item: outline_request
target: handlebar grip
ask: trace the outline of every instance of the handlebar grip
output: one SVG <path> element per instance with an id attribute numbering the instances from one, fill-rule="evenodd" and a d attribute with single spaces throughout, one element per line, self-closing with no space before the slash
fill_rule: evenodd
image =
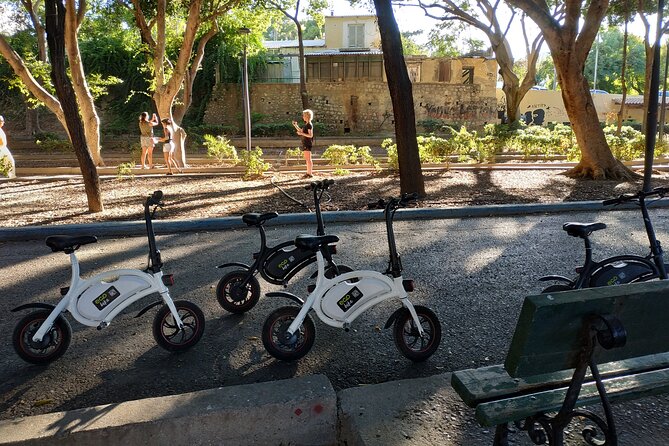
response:
<path id="1" fill-rule="evenodd" d="M 323 180 L 323 187 L 326 191 L 330 186 L 334 185 L 335 181 L 332 179 L 325 179 L 327 180 Z"/>
<path id="2" fill-rule="evenodd" d="M 380 199 L 376 202 L 368 203 L 368 209 L 385 209 L 387 203 L 386 202 L 384 199 Z"/>
<path id="3" fill-rule="evenodd" d="M 163 197 L 163 192 L 159 190 L 155 191 L 154 191 L 152 195 L 148 197 L 147 201 L 147 205 L 149 206 L 154 205 L 161 205 L 161 201 Z"/>
<path id="4" fill-rule="evenodd" d="M 605 200 L 601 203 L 606 206 L 610 205 L 619 204 L 639 198 L 640 194 L 641 195 L 641 191 L 640 193 L 634 194 L 624 194 L 619 196 L 619 197 L 612 199 Z"/>
<path id="5" fill-rule="evenodd" d="M 402 196 L 399 201 L 400 206 L 403 206 L 407 204 L 412 201 L 416 200 L 418 197 L 418 193 L 414 192 L 415 193 L 408 193 L 402 194 Z"/>
<path id="6" fill-rule="evenodd" d="M 310 191 L 315 189 L 318 187 L 318 183 L 320 182 L 312 181 L 311 183 L 306 186 L 305 185 L 305 190 L 309 190 Z"/>
<path id="7" fill-rule="evenodd" d="M 620 198 L 617 198 L 613 199 L 608 199 L 603 201 L 602 204 L 605 206 L 607 206 L 620 203 Z"/>

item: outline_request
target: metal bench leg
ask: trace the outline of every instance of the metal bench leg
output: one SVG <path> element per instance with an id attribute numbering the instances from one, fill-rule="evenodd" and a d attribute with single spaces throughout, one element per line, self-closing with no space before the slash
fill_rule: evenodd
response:
<path id="1" fill-rule="evenodd" d="M 509 431 L 508 424 L 501 424 L 496 426 L 495 435 L 494 439 L 493 446 L 508 446 L 508 435 Z"/>

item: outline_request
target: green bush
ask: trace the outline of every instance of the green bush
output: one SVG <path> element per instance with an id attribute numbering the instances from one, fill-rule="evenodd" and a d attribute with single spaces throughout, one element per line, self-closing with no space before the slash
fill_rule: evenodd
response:
<path id="1" fill-rule="evenodd" d="M 3 156 L 0 160 L 0 175 L 5 177 L 9 177 L 9 172 L 11 171 L 12 167 L 9 157 L 5 156 Z"/>
<path id="2" fill-rule="evenodd" d="M 298 160 L 302 159 L 303 155 L 302 154 L 302 150 L 299 148 L 290 148 L 292 149 L 287 149 L 285 155 L 285 164 L 287 165 L 289 161 L 289 160 L 294 159 Z"/>
<path id="3" fill-rule="evenodd" d="M 207 156 L 214 158 L 221 162 L 225 160 L 231 160 L 233 164 L 238 164 L 239 159 L 236 148 L 229 142 L 231 141 L 223 136 L 215 136 L 207 134 L 208 135 L 204 135 L 204 145 L 207 149 Z"/>
<path id="4" fill-rule="evenodd" d="M 327 159 L 331 165 L 365 164 L 369 164 L 373 166 L 378 166 L 378 162 L 371 154 L 371 150 L 369 146 L 357 147 L 353 145 L 331 145 L 323 153 L 322 158 Z"/>
<path id="5" fill-rule="evenodd" d="M 332 174 L 336 176 L 346 176 L 351 174 L 350 170 L 347 169 L 337 168 L 333 170 Z"/>
<path id="6" fill-rule="evenodd" d="M 241 164 L 246 168 L 244 176 L 244 179 L 248 179 L 260 177 L 263 173 L 271 168 L 271 164 L 264 162 L 262 157 L 263 153 L 259 146 L 253 150 L 247 151 L 245 150 L 241 152 Z"/>
<path id="7" fill-rule="evenodd" d="M 52 133 L 41 133 L 37 135 L 35 141 L 38 146 L 43 149 L 50 153 L 54 151 L 67 152 L 73 151 L 73 147 L 69 140 L 65 139 L 61 139 L 59 135 Z"/>
<path id="8" fill-rule="evenodd" d="M 120 178 L 124 178 L 128 177 L 133 178 L 134 176 L 132 170 L 136 164 L 132 163 L 122 163 L 117 166 L 117 177 Z"/>
<path id="9" fill-rule="evenodd" d="M 397 146 L 392 139 L 388 138 L 383 140 L 381 146 L 386 150 L 388 157 L 389 170 L 398 171 L 399 169 Z"/>

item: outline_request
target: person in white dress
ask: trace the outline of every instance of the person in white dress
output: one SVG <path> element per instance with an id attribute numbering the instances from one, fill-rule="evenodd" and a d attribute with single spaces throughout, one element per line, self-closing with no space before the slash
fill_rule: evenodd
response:
<path id="1" fill-rule="evenodd" d="M 4 117 L 0 114 L 0 160 L 6 158 L 9 162 L 11 166 L 7 175 L 10 179 L 15 177 L 15 161 L 8 148 L 6 135 L 3 129 L 4 123 Z"/>

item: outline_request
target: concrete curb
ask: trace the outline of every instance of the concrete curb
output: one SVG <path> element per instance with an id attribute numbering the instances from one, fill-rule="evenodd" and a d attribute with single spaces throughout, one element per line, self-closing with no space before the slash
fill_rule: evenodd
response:
<path id="1" fill-rule="evenodd" d="M 635 205 L 624 205 L 613 207 L 604 207 L 600 201 L 582 201 L 578 202 L 491 205 L 487 206 L 471 206 L 447 208 L 430 208 L 402 209 L 397 212 L 396 220 L 469 218 L 474 218 L 544 213 L 587 212 L 607 210 L 633 209 Z M 107 237 L 144 235 L 146 231 L 144 221 L 128 221 L 126 222 L 108 222 L 66 225 L 53 225 L 0 228 L 0 242 L 7 241 L 39 240 L 51 235 L 77 235 L 88 234 Z M 182 232 L 217 231 L 221 230 L 246 227 L 239 216 L 231 217 L 184 220 L 157 220 L 153 223 L 156 234 L 168 234 Z M 379 210 L 371 211 L 343 211 L 322 213 L 325 223 L 383 221 L 383 212 Z M 267 222 L 266 226 L 273 226 L 299 224 L 314 224 L 316 220 L 315 213 L 296 213 L 294 214 L 284 214 Z M 669 207 L 669 198 L 655 201 L 652 207 Z"/>
<path id="2" fill-rule="evenodd" d="M 56 441 L 61 446 L 90 445 L 121 446 L 132 445 L 219 445 L 224 444 L 247 445 L 284 444 L 297 445 L 334 445 L 336 441 L 337 397 L 329 381 L 323 374 L 285 380 L 212 389 L 177 395 L 124 402 L 65 412 L 60 412 L 17 419 L 0 421 L 0 445 L 52 445 Z"/>

